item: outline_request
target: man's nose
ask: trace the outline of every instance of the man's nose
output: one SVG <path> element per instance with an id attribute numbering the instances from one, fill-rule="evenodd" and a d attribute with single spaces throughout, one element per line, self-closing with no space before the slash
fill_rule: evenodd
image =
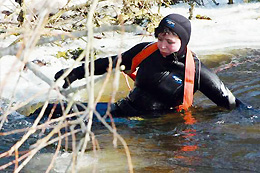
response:
<path id="1" fill-rule="evenodd" d="M 164 41 L 162 41 L 161 47 L 165 49 L 166 47 L 166 42 Z"/>

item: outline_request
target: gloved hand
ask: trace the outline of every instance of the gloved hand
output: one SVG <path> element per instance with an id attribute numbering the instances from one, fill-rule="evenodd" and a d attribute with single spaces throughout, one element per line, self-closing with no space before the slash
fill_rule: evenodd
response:
<path id="1" fill-rule="evenodd" d="M 64 79 L 65 81 L 64 86 L 63 84 L 63 88 L 66 88 L 64 89 L 68 88 L 69 85 L 73 82 L 78 79 L 77 76 L 73 73 L 73 69 L 68 76 Z M 59 71 L 55 74 L 54 79 L 55 77 L 55 81 L 56 80 L 62 76 L 67 69 L 63 69 Z"/>

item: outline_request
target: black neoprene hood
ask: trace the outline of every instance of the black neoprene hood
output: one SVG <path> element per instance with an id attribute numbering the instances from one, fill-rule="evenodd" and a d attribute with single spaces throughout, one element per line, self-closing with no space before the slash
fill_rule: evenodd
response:
<path id="1" fill-rule="evenodd" d="M 181 54 L 185 54 L 186 52 L 186 47 L 189 42 L 191 33 L 191 24 L 189 20 L 185 17 L 179 14 L 174 14 L 174 13 L 168 15 L 162 19 L 157 28 L 155 28 L 155 37 L 158 37 L 158 34 L 162 32 L 164 27 L 167 27 L 178 35 L 181 40 L 181 47 L 179 51 L 178 52 L 179 56 Z"/>

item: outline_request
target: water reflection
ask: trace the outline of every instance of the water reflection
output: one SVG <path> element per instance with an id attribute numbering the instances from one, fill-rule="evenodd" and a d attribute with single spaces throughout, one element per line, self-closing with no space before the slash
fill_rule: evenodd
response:
<path id="1" fill-rule="evenodd" d="M 174 159 L 177 161 L 182 163 L 183 164 L 194 165 L 195 160 L 197 163 L 198 158 L 194 157 L 191 153 L 196 151 L 199 147 L 198 146 L 199 141 L 196 140 L 197 132 L 193 125 L 197 122 L 195 118 L 192 115 L 191 111 L 189 111 L 183 113 L 184 124 L 188 125 L 187 127 L 180 132 L 182 139 L 181 141 L 180 139 L 180 149 L 175 152 L 175 154 Z"/>

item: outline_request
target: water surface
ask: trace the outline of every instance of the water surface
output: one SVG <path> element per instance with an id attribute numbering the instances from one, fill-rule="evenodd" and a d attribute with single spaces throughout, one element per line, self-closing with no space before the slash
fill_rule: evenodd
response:
<path id="1" fill-rule="evenodd" d="M 230 111 L 217 107 L 204 96 L 200 93 L 196 93 L 195 97 L 194 106 L 191 111 L 191 115 L 186 115 L 179 113 L 172 113 L 163 115 L 159 117 L 155 117 L 131 120 L 127 119 L 117 119 L 116 125 L 119 133 L 127 142 L 132 158 L 135 172 L 231 172 L 259 172 L 260 168 L 260 112 L 259 108 L 260 94 L 260 74 L 259 70 L 260 60 L 260 50 L 250 49 L 228 51 L 222 54 L 209 55 L 201 57 L 202 61 L 215 71 L 225 84 L 234 94 L 238 98 L 247 105 L 251 105 L 253 108 L 240 108 Z M 124 148 L 119 141 L 118 146 L 115 150 L 112 143 L 113 137 L 106 128 L 94 123 L 93 128 L 101 150 L 95 156 L 92 150 L 91 145 L 89 145 L 88 152 L 79 163 L 80 167 L 79 172 L 88 172 L 95 170 L 98 172 L 127 172 L 128 168 L 127 161 Z M 55 149 L 55 145 L 51 145 L 37 154 L 22 172 L 45 172 Z M 15 113 L 9 116 L 9 122 L 5 124 L 1 132 L 30 126 L 33 120 L 29 120 L 21 115 Z M 65 172 L 68 168 L 71 157 L 70 151 L 62 151 L 56 160 L 55 167 L 51 172 Z M 0 153 L 6 151 L 17 141 L 21 138 L 22 134 L 16 134 L 8 136 L 0 136 L 1 143 L 0 148 Z M 22 146 L 20 150 L 25 150 L 40 137 L 39 132 L 30 137 L 28 141 Z M 12 159 L 12 157 L 0 159 L 0 165 L 6 163 Z M 7 172 L 12 172 L 13 166 L 4 170 Z M 48 134 L 48 130 L 44 133 Z"/>

